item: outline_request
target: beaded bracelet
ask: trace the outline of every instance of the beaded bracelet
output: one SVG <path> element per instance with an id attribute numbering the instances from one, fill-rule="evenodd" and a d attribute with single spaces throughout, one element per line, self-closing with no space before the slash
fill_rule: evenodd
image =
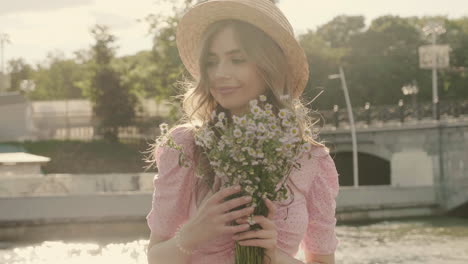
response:
<path id="1" fill-rule="evenodd" d="M 197 252 L 199 250 L 194 250 L 190 251 L 182 247 L 180 241 L 180 236 L 182 225 L 180 225 L 175 233 L 175 237 L 176 245 L 179 249 L 182 252 L 187 255 L 190 255 Z"/>

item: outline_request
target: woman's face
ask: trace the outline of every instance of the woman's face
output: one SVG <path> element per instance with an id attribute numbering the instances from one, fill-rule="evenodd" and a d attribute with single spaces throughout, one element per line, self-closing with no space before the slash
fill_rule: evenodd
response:
<path id="1" fill-rule="evenodd" d="M 233 28 L 227 27 L 223 29 L 213 38 L 207 59 L 206 70 L 208 75 L 210 86 L 210 92 L 217 102 L 224 108 L 230 111 L 231 114 L 239 116 L 246 114 L 249 110 L 249 101 L 258 97 L 260 94 L 264 94 L 266 89 L 265 83 L 257 71 L 257 66 L 247 58 L 247 56 L 241 49 L 234 36 Z"/>

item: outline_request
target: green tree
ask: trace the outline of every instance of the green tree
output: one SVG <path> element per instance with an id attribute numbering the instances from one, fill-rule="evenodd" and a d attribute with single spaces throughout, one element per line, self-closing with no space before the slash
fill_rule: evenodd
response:
<path id="1" fill-rule="evenodd" d="M 31 93 L 31 98 L 37 100 L 58 100 L 83 98 L 82 92 L 77 83 L 82 80 L 83 67 L 72 59 L 67 59 L 61 52 L 52 52 L 47 55 L 47 59 L 42 63 L 36 65 L 36 69 L 33 75 L 33 79 L 36 85 L 35 91 Z"/>
<path id="2" fill-rule="evenodd" d="M 183 13 L 197 2 L 196 0 L 185 0 L 178 4 L 174 4 L 171 0 L 158 0 L 156 4 L 172 4 L 172 13 L 168 14 L 159 12 L 147 15 L 144 20 L 149 26 L 148 32 L 153 38 L 153 44 L 151 52 L 151 62 L 154 66 L 148 69 L 147 75 L 150 76 L 154 89 L 153 96 L 158 104 L 164 99 L 172 98 L 180 93 L 178 83 L 181 79 L 190 78 L 190 74 L 186 70 L 181 61 L 175 41 L 178 22 Z M 180 116 L 180 106 L 176 103 L 171 105 L 170 121 L 177 120 Z"/>
<path id="3" fill-rule="evenodd" d="M 115 36 L 111 35 L 107 26 L 97 25 L 90 30 L 96 42 L 92 47 L 92 64 L 91 79 L 89 89 L 87 93 L 93 103 L 93 111 L 98 120 L 100 128 L 104 129 L 104 138 L 110 141 L 118 141 L 118 128 L 121 126 L 126 126 L 131 124 L 135 116 L 135 106 L 137 102 L 135 95 L 129 91 L 128 87 L 124 86 L 121 81 L 119 73 L 114 69 L 111 63 L 115 55 L 115 48 L 111 46 L 116 40 Z"/>
<path id="4" fill-rule="evenodd" d="M 374 20 L 367 31 L 358 35 L 351 40 L 351 53 L 345 58 L 347 69 L 347 75 L 350 88 L 350 96 L 354 104 L 363 106 L 365 102 L 370 102 L 373 104 L 396 104 L 402 96 L 401 87 L 413 80 L 423 84 L 425 79 L 424 74 L 419 68 L 418 55 L 418 47 L 423 44 L 418 31 L 408 20 L 397 16 L 383 16 Z"/>
<path id="5" fill-rule="evenodd" d="M 22 80 L 28 80 L 32 78 L 34 71 L 33 67 L 27 63 L 21 58 L 17 58 L 19 59 L 13 59 L 7 62 L 7 71 L 10 72 L 10 77 L 11 85 L 9 90 L 12 91 L 20 91 L 20 84 Z"/>
<path id="6" fill-rule="evenodd" d="M 466 89 L 468 81 L 468 17 L 450 20 L 445 18 L 444 24 L 446 29 L 446 33 L 440 36 L 438 43 L 448 44 L 451 48 L 450 57 L 450 67 L 447 69 L 443 69 L 439 70 L 439 82 L 440 96 L 441 100 L 453 100 L 461 98 L 468 98 L 468 89 Z"/>
<path id="7" fill-rule="evenodd" d="M 345 64 L 344 58 L 350 54 L 351 50 L 350 43 L 352 38 L 362 33 L 364 29 L 364 17 L 360 16 L 347 16 L 343 15 L 336 17 L 331 21 L 323 25 L 319 26 L 315 32 L 311 30 L 304 34 L 299 36 L 299 40 L 305 51 L 310 67 L 310 73 L 308 85 L 304 92 L 304 96 L 308 99 L 313 99 L 320 93 L 320 95 L 310 107 L 314 109 L 331 109 L 333 104 L 344 105 L 344 99 L 341 84 L 335 81 L 330 82 L 327 75 L 338 72 L 338 66 Z"/>
<path id="8" fill-rule="evenodd" d="M 334 18 L 329 22 L 319 27 L 318 28 L 316 34 L 322 38 L 332 48 L 349 48 L 351 39 L 355 36 L 363 32 L 365 27 L 365 20 L 364 16 L 351 16 L 341 15 Z"/>

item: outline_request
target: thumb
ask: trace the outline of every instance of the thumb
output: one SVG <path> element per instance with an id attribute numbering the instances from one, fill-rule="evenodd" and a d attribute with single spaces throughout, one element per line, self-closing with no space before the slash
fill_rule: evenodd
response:
<path id="1" fill-rule="evenodd" d="M 276 210 L 276 205 L 270 200 L 268 198 L 264 198 L 265 204 L 266 205 L 268 209 L 268 213 L 267 218 L 269 219 L 273 219 L 273 218 L 276 214 L 277 208 Z"/>

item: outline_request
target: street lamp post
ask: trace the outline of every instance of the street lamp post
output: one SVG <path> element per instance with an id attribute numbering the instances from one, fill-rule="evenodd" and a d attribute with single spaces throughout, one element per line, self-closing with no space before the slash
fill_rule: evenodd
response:
<path id="1" fill-rule="evenodd" d="M 403 93 L 405 96 L 408 95 L 412 96 L 412 103 L 417 115 L 418 120 L 419 118 L 419 111 L 417 103 L 417 95 L 419 91 L 419 89 L 415 81 L 412 82 L 414 83 L 405 85 L 401 88 Z"/>
<path id="2" fill-rule="evenodd" d="M 4 33 L 0 33 L 0 40 L 1 58 L 1 71 L 4 75 L 5 74 L 4 61 L 4 45 L 10 43 L 11 43 L 9 35 Z"/>
<path id="3" fill-rule="evenodd" d="M 348 116 L 350 124 L 352 140 L 353 154 L 353 171 L 354 187 L 358 187 L 359 185 L 358 172 L 358 165 L 357 144 L 356 133 L 354 119 L 352 109 L 345 77 L 344 72 L 341 66 L 339 68 L 339 74 L 333 74 L 328 76 L 329 79 L 335 79 L 340 78 L 345 97 L 346 105 L 347 103 Z"/>
<path id="4" fill-rule="evenodd" d="M 440 119 L 439 110 L 439 99 L 437 93 L 437 68 L 449 68 L 449 53 L 452 49 L 447 45 L 436 45 L 436 40 L 437 36 L 442 34 L 446 32 L 445 28 L 441 25 L 437 23 L 433 22 L 423 28 L 424 33 L 427 35 L 431 35 L 432 45 L 431 49 L 432 53 L 429 58 L 431 63 L 429 64 L 432 68 L 433 92 L 433 113 L 434 119 L 438 120 Z M 444 145 L 442 141 L 442 125 L 439 121 L 437 128 L 438 128 L 438 148 L 439 156 L 438 154 L 439 164 L 439 176 L 436 180 L 439 186 L 438 198 L 442 203 L 446 202 L 445 196 L 446 190 L 444 171 L 444 162 L 443 153 L 444 155 L 443 147 Z M 428 65 L 423 61 L 422 66 Z M 420 48 L 420 54 L 421 52 L 421 46 Z"/>
<path id="5" fill-rule="evenodd" d="M 446 32 L 445 28 L 437 22 L 432 22 L 422 28 L 425 35 L 431 35 L 431 40 L 433 48 L 432 59 L 432 72 L 433 94 L 433 119 L 438 120 L 439 118 L 438 112 L 440 106 L 438 94 L 437 82 L 438 76 L 437 77 L 438 60 L 438 56 L 435 50 L 436 48 L 437 36 L 442 34 Z"/>

